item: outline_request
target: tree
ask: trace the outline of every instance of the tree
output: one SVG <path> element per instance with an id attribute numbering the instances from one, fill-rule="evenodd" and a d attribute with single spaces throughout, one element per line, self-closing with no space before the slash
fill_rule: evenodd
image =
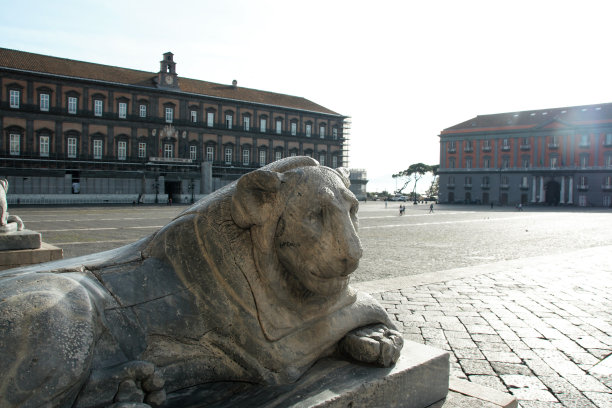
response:
<path id="1" fill-rule="evenodd" d="M 439 180 L 438 175 L 439 165 L 433 165 L 429 167 L 431 172 L 432 172 L 433 176 L 432 182 L 429 188 L 426 192 L 427 197 L 437 197 L 439 192 Z"/>
<path id="2" fill-rule="evenodd" d="M 410 174 L 404 173 L 408 170 L 404 170 L 404 171 L 392 175 L 392 178 L 398 179 L 399 177 L 404 183 L 404 185 L 400 188 L 394 191 L 395 194 L 401 194 L 403 190 L 407 187 L 411 180 Z"/>

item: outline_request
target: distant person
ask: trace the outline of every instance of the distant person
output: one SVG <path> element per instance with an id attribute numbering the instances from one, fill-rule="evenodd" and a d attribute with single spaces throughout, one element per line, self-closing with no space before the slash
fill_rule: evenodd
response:
<path id="1" fill-rule="evenodd" d="M 429 213 L 433 213 L 434 211 L 434 204 L 432 204 L 434 203 L 430 204 L 430 209 Z"/>
<path id="2" fill-rule="evenodd" d="M 517 206 L 518 211 L 523 211 L 523 208 L 522 203 L 519 203 Z"/>
<path id="3" fill-rule="evenodd" d="M 492 201 L 490 204 L 491 209 L 493 209 L 494 205 L 494 204 Z"/>

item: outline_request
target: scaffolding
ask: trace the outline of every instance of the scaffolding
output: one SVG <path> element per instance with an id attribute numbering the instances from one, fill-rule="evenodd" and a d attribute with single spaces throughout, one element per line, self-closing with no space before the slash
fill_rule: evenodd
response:
<path id="1" fill-rule="evenodd" d="M 343 139 L 342 150 L 342 167 L 349 168 L 349 161 L 350 139 L 350 134 L 352 122 L 350 117 L 345 117 L 343 124 L 343 128 L 342 135 Z"/>

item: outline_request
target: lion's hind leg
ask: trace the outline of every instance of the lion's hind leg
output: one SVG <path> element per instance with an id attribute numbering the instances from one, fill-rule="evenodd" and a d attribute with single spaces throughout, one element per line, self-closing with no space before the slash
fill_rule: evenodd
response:
<path id="1" fill-rule="evenodd" d="M 36 407 L 43 406 L 56 407 L 71 406 L 89 373 L 96 330 L 96 314 L 88 292 L 74 280 L 60 275 L 44 274 L 33 274 L 0 280 L 0 375 L 0 407 Z"/>

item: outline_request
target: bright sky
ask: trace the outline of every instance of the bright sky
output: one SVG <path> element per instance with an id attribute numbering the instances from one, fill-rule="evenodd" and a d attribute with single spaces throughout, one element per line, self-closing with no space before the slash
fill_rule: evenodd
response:
<path id="1" fill-rule="evenodd" d="M 582 0 L 414 1 L 311 0 L 307 1 L 279 0 L 150 0 L 146 1 L 118 0 L 15 1 L 0 0 L 3 18 L 0 28 L 0 47 L 155 72 L 164 52 L 173 51 L 179 76 L 229 84 L 235 78 L 240 86 L 305 97 L 352 119 L 350 166 L 368 170 L 368 191 L 394 190 L 397 184 L 390 176 L 414 163 L 438 164 L 439 160 L 439 131 L 480 114 L 612 102 L 610 31 L 611 1 Z"/>

